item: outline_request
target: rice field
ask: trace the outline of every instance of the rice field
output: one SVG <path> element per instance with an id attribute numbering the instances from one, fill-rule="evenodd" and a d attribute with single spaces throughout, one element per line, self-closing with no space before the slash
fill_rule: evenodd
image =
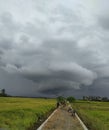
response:
<path id="1" fill-rule="evenodd" d="M 55 108 L 56 104 L 56 100 L 54 99 L 46 99 L 30 98 L 15 98 L 9 97 L 11 98 L 4 97 L 0 97 L 0 130 L 26 130 L 30 127 L 36 122 L 49 112 L 54 110 L 53 109 Z"/>
<path id="2" fill-rule="evenodd" d="M 4 97 L 0 97 L 0 130 L 31 130 L 27 128 L 29 128 L 32 127 L 35 122 L 44 117 L 45 114 L 46 116 L 49 112 L 54 110 L 56 106 L 56 101 L 55 99 L 51 99 L 33 98 L 17 98 L 9 97 L 11 98 Z M 87 126 L 89 130 L 109 130 L 109 102 L 103 102 L 85 101 L 77 101 L 72 104 L 72 105 L 74 109 L 75 109 L 80 117 L 86 125 Z"/>
<path id="3" fill-rule="evenodd" d="M 89 129 L 90 130 L 109 130 L 109 102 L 102 102 L 86 101 L 78 101 L 74 103 L 73 104 L 73 108 L 75 108 L 75 110 L 76 110 L 78 114 Z"/>

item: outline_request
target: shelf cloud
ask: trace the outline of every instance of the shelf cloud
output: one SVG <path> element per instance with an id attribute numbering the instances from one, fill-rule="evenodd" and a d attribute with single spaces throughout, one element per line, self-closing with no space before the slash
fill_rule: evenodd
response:
<path id="1" fill-rule="evenodd" d="M 109 76 L 108 72 L 109 68 L 108 66 L 109 62 L 109 43 L 108 45 L 109 39 L 109 19 L 108 14 L 109 10 L 108 8 L 109 4 L 108 0 L 104 1 L 100 0 L 85 0 L 81 1 L 71 0 L 68 1 L 64 0 L 56 0 L 52 1 L 48 0 L 35 0 L 37 1 L 29 0 L 20 1 L 14 0 L 0 0 L 0 54 L 0 89 L 5 88 L 7 92 L 11 95 L 38 96 L 42 96 L 65 95 L 73 95 L 77 97 L 80 97 L 84 95 L 91 95 L 96 94 L 104 96 L 107 90 L 109 90 L 108 86 L 109 82 L 108 83 Z"/>

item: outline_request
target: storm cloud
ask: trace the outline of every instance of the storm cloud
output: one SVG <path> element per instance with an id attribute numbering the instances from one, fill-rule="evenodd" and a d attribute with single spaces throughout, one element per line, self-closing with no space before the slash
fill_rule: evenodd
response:
<path id="1" fill-rule="evenodd" d="M 85 95 L 91 95 L 96 94 L 100 95 L 103 89 L 104 94 L 109 89 L 107 84 L 108 84 L 109 72 L 108 74 L 109 66 L 108 68 L 109 60 L 109 42 L 109 26 L 108 7 L 109 3 L 108 0 L 104 2 L 101 0 L 82 0 L 69 0 L 69 2 L 65 0 L 57 0 L 53 1 L 47 0 L 35 0 L 37 1 L 29 0 L 20 1 L 14 0 L 0 0 L 0 66 L 0 89 L 5 88 L 9 94 L 16 95 L 39 96 L 44 96 L 63 95 L 74 95 L 78 97 Z"/>

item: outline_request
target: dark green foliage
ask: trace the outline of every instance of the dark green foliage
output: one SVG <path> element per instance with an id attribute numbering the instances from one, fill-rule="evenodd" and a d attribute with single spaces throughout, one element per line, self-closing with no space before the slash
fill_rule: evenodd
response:
<path id="1" fill-rule="evenodd" d="M 2 89 L 0 95 L 0 97 L 6 97 L 8 95 L 5 93 L 5 89 Z"/>
<path id="2" fill-rule="evenodd" d="M 63 103 L 63 101 L 64 103 L 66 99 L 64 97 L 60 96 L 58 97 L 57 98 L 57 102 Z"/>
<path id="3" fill-rule="evenodd" d="M 71 102 L 69 103 L 75 102 L 75 98 L 71 96 L 67 98 L 67 101 Z"/>
<path id="4" fill-rule="evenodd" d="M 5 89 L 0 90 L 2 91 L 2 94 L 5 94 Z"/>

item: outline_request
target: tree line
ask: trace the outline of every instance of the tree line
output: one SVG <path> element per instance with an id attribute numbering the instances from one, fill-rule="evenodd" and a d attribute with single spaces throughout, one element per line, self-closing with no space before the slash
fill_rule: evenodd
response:
<path id="1" fill-rule="evenodd" d="M 83 96 L 83 100 L 92 101 L 107 101 L 105 102 L 109 101 L 108 97 L 95 96 Z"/>

